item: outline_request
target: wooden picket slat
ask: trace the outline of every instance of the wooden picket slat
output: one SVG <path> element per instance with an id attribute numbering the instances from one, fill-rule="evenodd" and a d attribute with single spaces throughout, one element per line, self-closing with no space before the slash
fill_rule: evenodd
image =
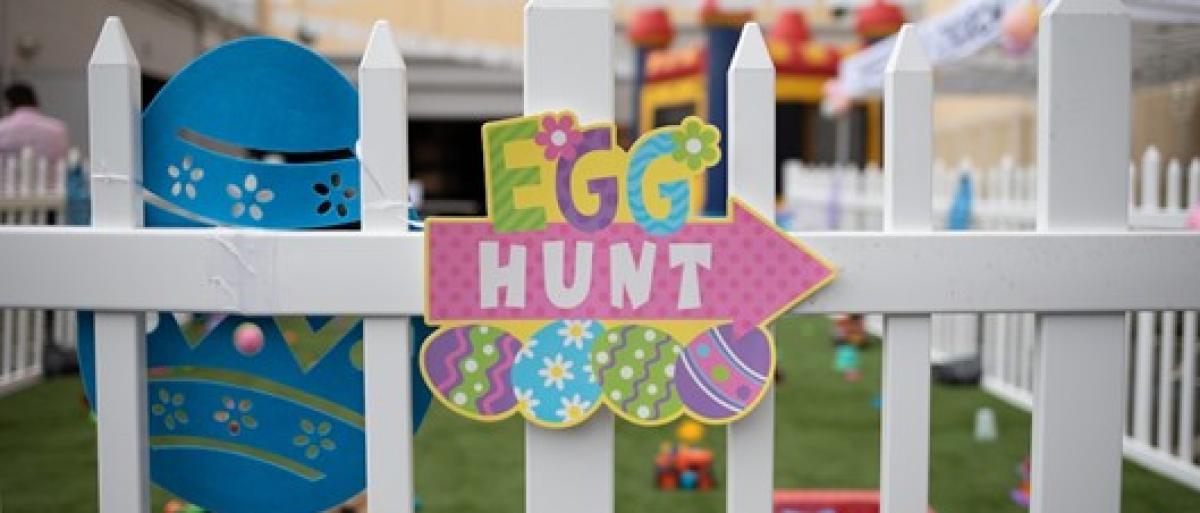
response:
<path id="1" fill-rule="evenodd" d="M 931 320 L 929 315 L 885 315 L 881 455 L 881 512 L 886 513 L 924 513 L 928 508 L 929 465 L 930 359 Z M 932 135 L 933 89 L 932 70 L 915 25 L 907 24 L 901 30 L 885 72 L 884 100 L 885 189 L 884 229 L 888 232 L 927 232 L 933 229 L 932 192 Z"/>
<path id="2" fill-rule="evenodd" d="M 380 20 L 374 25 L 359 68 L 360 178 L 362 193 L 362 232 L 407 233 L 409 224 L 408 167 L 407 72 L 389 24 Z M 365 417 L 368 502 L 373 511 L 412 512 L 414 507 L 413 477 L 411 364 L 412 336 L 408 317 L 369 317 L 363 320 Z"/>
<path id="3" fill-rule="evenodd" d="M 568 109 L 577 113 L 580 124 L 614 121 L 613 26 L 612 5 L 606 0 L 530 0 L 525 9 L 524 66 L 524 113 L 531 114 Z M 586 513 L 611 513 L 614 509 L 614 415 L 602 407 L 587 423 L 569 430 L 551 430 L 527 422 L 525 442 L 525 505 L 527 513 L 555 513 L 563 511 Z M 577 44 L 563 44 L 568 41 L 585 42 Z"/>
<path id="4" fill-rule="evenodd" d="M 1127 160 L 1130 142 L 1130 22 L 1119 0 L 1056 0 L 1042 15 L 1039 28 L 1038 91 L 1038 231 L 1122 231 L 1128 226 Z M 1119 313 L 1042 315 L 1038 325 L 1038 372 L 1034 391 L 1031 513 L 1087 512 L 1092 513 L 1117 513 L 1120 508 L 1121 452 L 1124 406 L 1119 400 L 1125 389 L 1125 314 Z M 1079 358 L 1086 353 L 1087 365 L 1079 365 Z"/>
<path id="5" fill-rule="evenodd" d="M 729 191 L 767 219 L 773 218 L 775 213 L 775 146 L 775 69 L 759 26 L 755 22 L 744 25 L 728 71 L 728 147 Z M 774 388 L 772 386 L 752 413 L 728 427 L 727 445 L 728 449 L 726 511 L 733 513 L 771 513 L 772 506 L 775 418 Z"/>
<path id="6" fill-rule="evenodd" d="M 147 513 L 149 509 L 148 476 L 145 334 L 144 314 L 140 312 L 97 312 L 94 317 L 94 335 L 97 348 L 95 387 L 98 435 L 99 512 L 104 513 Z M 93 226 L 110 228 L 133 228 L 143 225 L 143 211 L 140 190 L 142 163 L 140 102 L 141 98 L 140 67 L 119 18 L 111 17 L 106 20 L 88 66 L 89 133 L 94 167 L 91 186 Z M 124 286 L 137 287 L 134 281 Z"/>

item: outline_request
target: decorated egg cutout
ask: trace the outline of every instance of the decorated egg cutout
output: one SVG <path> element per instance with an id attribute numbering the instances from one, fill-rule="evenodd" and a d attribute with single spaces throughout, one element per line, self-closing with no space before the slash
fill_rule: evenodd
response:
<path id="1" fill-rule="evenodd" d="M 595 345 L 592 358 L 603 392 L 604 399 L 615 412 L 632 422 L 642 425 L 661 425 L 673 420 L 681 411 L 682 403 L 673 383 L 676 370 L 676 360 L 682 351 L 681 345 L 664 331 L 651 327 L 627 325 L 609 328 Z"/>
<path id="2" fill-rule="evenodd" d="M 600 386 L 593 371 L 592 346 L 605 329 L 597 322 L 588 320 L 566 320 L 553 322 L 536 331 L 517 356 L 513 369 L 512 381 L 519 408 L 530 422 L 549 427 L 563 427 L 577 424 L 589 417 L 599 405 Z"/>
<path id="3" fill-rule="evenodd" d="M 184 68 L 161 90 L 143 114 L 143 181 L 146 203 L 146 225 L 157 226 L 225 225 L 296 229 L 346 225 L 360 220 L 359 163 L 352 150 L 358 139 L 358 97 L 351 83 L 322 57 L 299 45 L 274 38 L 256 37 L 232 41 L 205 54 Z"/>
<path id="4" fill-rule="evenodd" d="M 734 337 L 732 323 L 706 330 L 692 341 L 675 364 L 675 381 L 682 403 L 701 418 L 722 422 L 733 421 L 745 414 L 761 399 L 773 370 L 773 348 L 767 333 L 756 327 L 740 337 Z"/>
<path id="5" fill-rule="evenodd" d="M 215 314 L 177 314 L 158 312 L 147 336 L 147 423 L 151 481 L 173 495 L 205 509 L 225 513 L 276 511 L 313 513 L 336 508 L 365 489 L 365 467 L 362 324 L 358 317 L 251 317 Z M 272 38 L 246 38 L 222 45 L 197 58 L 165 85 L 143 115 L 143 191 L 146 226 L 193 228 L 228 226 L 293 229 L 337 227 L 352 229 L 359 220 L 359 163 L 352 151 L 358 138 L 358 98 L 353 86 L 328 62 L 303 46 Z M 95 341 L 92 314 L 80 312 L 78 350 L 85 391 L 95 405 Z M 413 427 L 419 426 L 431 397 L 420 376 L 413 376 Z M 432 330 L 414 318 L 414 339 L 421 342 Z"/>
<path id="6" fill-rule="evenodd" d="M 422 370 L 437 397 L 450 408 L 465 416 L 485 420 L 497 420 L 508 416 L 517 404 L 510 377 L 516 355 L 521 350 L 522 342 L 504 330 L 484 325 L 470 325 L 438 331 L 427 344 L 422 356 Z"/>

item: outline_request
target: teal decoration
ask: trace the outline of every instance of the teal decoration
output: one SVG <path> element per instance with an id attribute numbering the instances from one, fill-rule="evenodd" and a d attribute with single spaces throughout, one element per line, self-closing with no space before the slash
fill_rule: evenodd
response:
<path id="1" fill-rule="evenodd" d="M 850 344 L 839 344 L 835 349 L 834 370 L 842 373 L 853 372 L 857 372 L 861 366 L 861 360 L 858 348 Z"/>
<path id="2" fill-rule="evenodd" d="M 959 178 L 952 204 L 947 217 L 947 229 L 952 230 L 965 230 L 970 229 L 972 214 L 972 202 L 973 190 L 971 178 L 968 172 L 963 171 Z"/>
<path id="3" fill-rule="evenodd" d="M 242 513 L 270 511 L 321 512 L 344 503 L 366 488 L 361 318 L 349 317 L 256 317 L 158 312 L 149 314 L 147 342 L 150 480 L 170 493 L 211 512 Z M 358 103 L 356 91 L 338 70 L 310 50 L 282 40 L 257 37 L 232 41 L 195 59 L 165 86 L 143 115 L 143 179 L 146 226 L 190 228 L 233 226 L 278 229 L 357 228 L 360 219 L 359 162 L 352 151 L 358 138 Z M 95 343 L 92 314 L 80 312 L 78 348 L 85 393 L 95 405 Z M 416 371 L 412 380 L 414 429 L 419 426 L 430 401 L 429 391 Z M 433 331 L 419 319 L 413 319 L 413 340 L 421 342 Z M 255 334 L 234 343 L 238 327 Z M 420 228 L 415 211 L 410 211 L 410 226 Z"/>

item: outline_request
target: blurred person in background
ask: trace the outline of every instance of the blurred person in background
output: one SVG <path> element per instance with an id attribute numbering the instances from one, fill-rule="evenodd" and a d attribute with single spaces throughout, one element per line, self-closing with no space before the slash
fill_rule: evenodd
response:
<path id="1" fill-rule="evenodd" d="M 63 122 L 42 113 L 39 109 L 36 93 L 30 85 L 18 82 L 10 84 L 5 90 L 4 95 L 8 114 L 0 120 L 0 155 L 16 154 L 26 147 L 31 147 L 36 155 L 55 161 L 65 158 L 69 147 L 67 129 Z"/>

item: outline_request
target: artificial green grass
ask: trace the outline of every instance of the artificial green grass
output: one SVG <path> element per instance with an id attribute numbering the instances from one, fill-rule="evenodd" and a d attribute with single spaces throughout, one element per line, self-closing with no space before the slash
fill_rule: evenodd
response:
<path id="1" fill-rule="evenodd" d="M 831 369 L 833 354 L 828 338 L 828 322 L 822 317 L 787 317 L 778 323 L 779 366 L 786 378 L 777 386 L 775 488 L 878 488 L 880 412 L 871 404 L 879 391 L 880 349 L 877 345 L 863 354 L 864 380 L 846 384 Z M 96 498 L 94 429 L 80 403 L 78 379 L 52 380 L 0 400 L 0 510 L 4 513 L 45 512 L 94 512 Z M 1014 469 L 1029 452 L 1030 415 L 1010 407 L 973 387 L 934 386 L 932 399 L 931 496 L 933 507 L 940 513 L 1017 513 L 1024 511 L 1009 500 L 1009 491 L 1019 483 Z M 415 440 L 416 486 L 425 513 L 523 512 L 524 482 L 524 423 L 514 420 L 485 425 L 459 418 L 435 403 Z M 616 511 L 647 511 L 724 512 L 725 486 L 710 492 L 659 492 L 652 487 L 652 460 L 661 442 L 672 438 L 674 426 L 658 429 L 638 428 L 618 420 L 616 434 Z M 1129 513 L 1186 513 L 1200 511 L 1200 494 L 1132 464 L 1124 464 L 1122 512 Z M 989 444 L 972 440 L 974 412 L 983 405 L 995 410 L 1001 438 Z M 706 429 L 704 444 L 716 450 L 718 482 L 725 485 L 724 462 L 725 429 Z M 155 511 L 160 511 L 165 494 L 154 492 Z"/>

